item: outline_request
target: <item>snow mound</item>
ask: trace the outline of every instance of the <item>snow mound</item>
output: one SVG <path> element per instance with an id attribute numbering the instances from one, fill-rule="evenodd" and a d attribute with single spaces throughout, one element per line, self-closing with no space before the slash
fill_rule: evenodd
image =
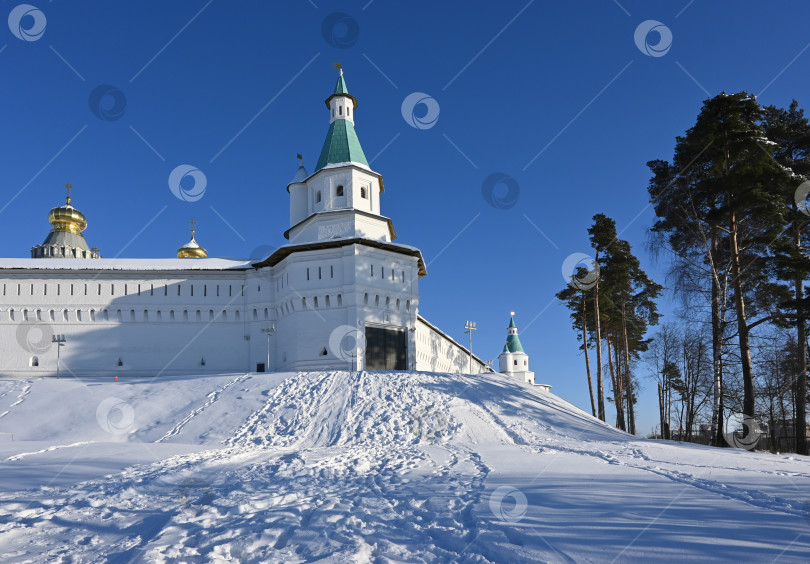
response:
<path id="1" fill-rule="evenodd" d="M 530 562 L 731 560 L 801 562 L 810 550 L 810 465 L 806 459 L 642 440 L 613 429 L 552 394 L 497 374 L 467 375 L 335 371 L 291 374 L 235 374 L 194 378 L 0 381 L 0 562 L 267 562 Z"/>

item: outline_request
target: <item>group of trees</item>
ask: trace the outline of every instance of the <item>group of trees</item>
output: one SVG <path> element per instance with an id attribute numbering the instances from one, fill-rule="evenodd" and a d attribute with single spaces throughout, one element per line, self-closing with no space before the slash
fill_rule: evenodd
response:
<path id="1" fill-rule="evenodd" d="M 644 339 L 648 326 L 656 324 L 659 316 L 655 300 L 659 297 L 663 287 L 651 280 L 641 267 L 628 242 L 618 238 L 615 221 L 602 214 L 596 214 L 592 228 L 588 230 L 595 257 L 590 267 L 581 266 L 573 274 L 569 285 L 556 296 L 570 308 L 574 328 L 582 335 L 592 414 L 606 421 L 602 347 L 606 347 L 607 365 L 613 397 L 606 398 L 615 405 L 617 427 L 632 433 L 636 432 L 634 407 L 637 399 L 633 374 L 631 367 L 638 359 L 641 352 L 646 351 L 650 340 Z M 596 348 L 597 402 L 594 401 L 588 339 Z"/>
<path id="2" fill-rule="evenodd" d="M 600 214 L 589 231 L 598 269 L 594 282 L 584 286 L 582 269 L 573 275 L 571 284 L 557 295 L 571 310 L 574 329 L 581 334 L 590 386 L 589 348 L 595 347 L 600 419 L 604 417 L 601 387 L 603 341 L 607 347 L 618 426 L 624 429 L 624 405 L 633 417 L 633 368 L 644 359 L 658 381 L 661 435 L 669 439 L 671 423 L 680 429 L 679 438 L 692 440 L 696 424 L 711 422 L 711 443 L 722 446 L 725 419 L 733 412 L 772 423 L 792 421 L 796 452 L 807 454 L 805 435 L 807 395 L 807 325 L 810 301 L 803 282 L 810 273 L 810 215 L 805 198 L 810 190 L 810 125 L 795 100 L 788 109 L 760 106 L 756 98 L 744 93 L 720 95 L 705 101 L 694 126 L 677 138 L 673 159 L 648 162 L 652 175 L 648 190 L 657 218 L 651 230 L 650 249 L 670 259 L 667 284 L 681 300 L 679 322 L 664 324 L 652 339 L 645 339 L 646 328 L 658 320 L 654 301 L 662 289 L 642 272 L 627 243 L 617 238 L 613 221 Z"/>

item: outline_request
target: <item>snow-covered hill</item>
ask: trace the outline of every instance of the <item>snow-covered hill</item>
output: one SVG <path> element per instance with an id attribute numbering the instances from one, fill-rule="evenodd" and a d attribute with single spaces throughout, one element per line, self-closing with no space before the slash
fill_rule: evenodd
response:
<path id="1" fill-rule="evenodd" d="M 0 562 L 532 562 L 686 561 L 807 562 L 810 558 L 810 461 L 803 458 L 723 450 L 636 439 L 598 421 L 559 398 L 496 374 L 471 376 L 422 373 L 327 372 L 291 374 L 239 374 L 194 378 L 103 380 L 0 380 Z"/>

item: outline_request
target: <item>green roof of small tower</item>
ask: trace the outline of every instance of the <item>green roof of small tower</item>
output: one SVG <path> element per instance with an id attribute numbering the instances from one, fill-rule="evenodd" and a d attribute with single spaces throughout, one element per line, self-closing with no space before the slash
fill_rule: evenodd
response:
<path id="1" fill-rule="evenodd" d="M 331 123 L 319 158 L 315 170 L 317 172 L 329 164 L 352 162 L 360 163 L 369 168 L 369 165 L 352 123 L 342 119 L 338 119 Z"/>
<path id="2" fill-rule="evenodd" d="M 333 94 L 348 94 L 348 90 L 345 81 L 342 74 L 340 74 L 337 81 L 335 89 Z"/>
<path id="3" fill-rule="evenodd" d="M 503 352 L 514 353 L 525 353 L 519 338 L 517 334 L 517 327 L 514 321 L 513 316 L 510 319 L 509 329 L 515 328 L 515 334 L 508 334 L 506 342 L 504 348 Z"/>
<path id="4" fill-rule="evenodd" d="M 328 165 L 351 162 L 359 163 L 369 167 L 368 162 L 361 146 L 352 122 L 348 119 L 337 118 L 332 120 L 321 152 L 314 171 L 317 172 Z M 349 98 L 352 102 L 352 106 L 356 109 L 357 103 L 354 97 L 349 94 L 341 69 L 333 94 L 326 101 L 326 105 L 330 108 L 330 101 L 337 96 Z"/>

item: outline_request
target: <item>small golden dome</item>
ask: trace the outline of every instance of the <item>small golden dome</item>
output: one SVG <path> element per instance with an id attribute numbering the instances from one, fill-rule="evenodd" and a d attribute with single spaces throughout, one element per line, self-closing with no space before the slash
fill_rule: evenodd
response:
<path id="1" fill-rule="evenodd" d="M 84 215 L 78 210 L 71 205 L 70 190 L 72 186 L 69 182 L 66 186 L 68 193 L 65 206 L 57 207 L 50 210 L 48 218 L 49 222 L 52 226 L 54 231 L 65 231 L 79 234 L 87 228 L 87 221 Z"/>
<path id="2" fill-rule="evenodd" d="M 177 254 L 177 258 L 207 258 L 208 254 L 206 249 L 198 244 L 195 239 L 195 231 L 194 226 L 197 223 L 192 219 L 191 223 L 192 227 L 191 232 L 192 237 L 190 241 L 178 249 Z"/>

